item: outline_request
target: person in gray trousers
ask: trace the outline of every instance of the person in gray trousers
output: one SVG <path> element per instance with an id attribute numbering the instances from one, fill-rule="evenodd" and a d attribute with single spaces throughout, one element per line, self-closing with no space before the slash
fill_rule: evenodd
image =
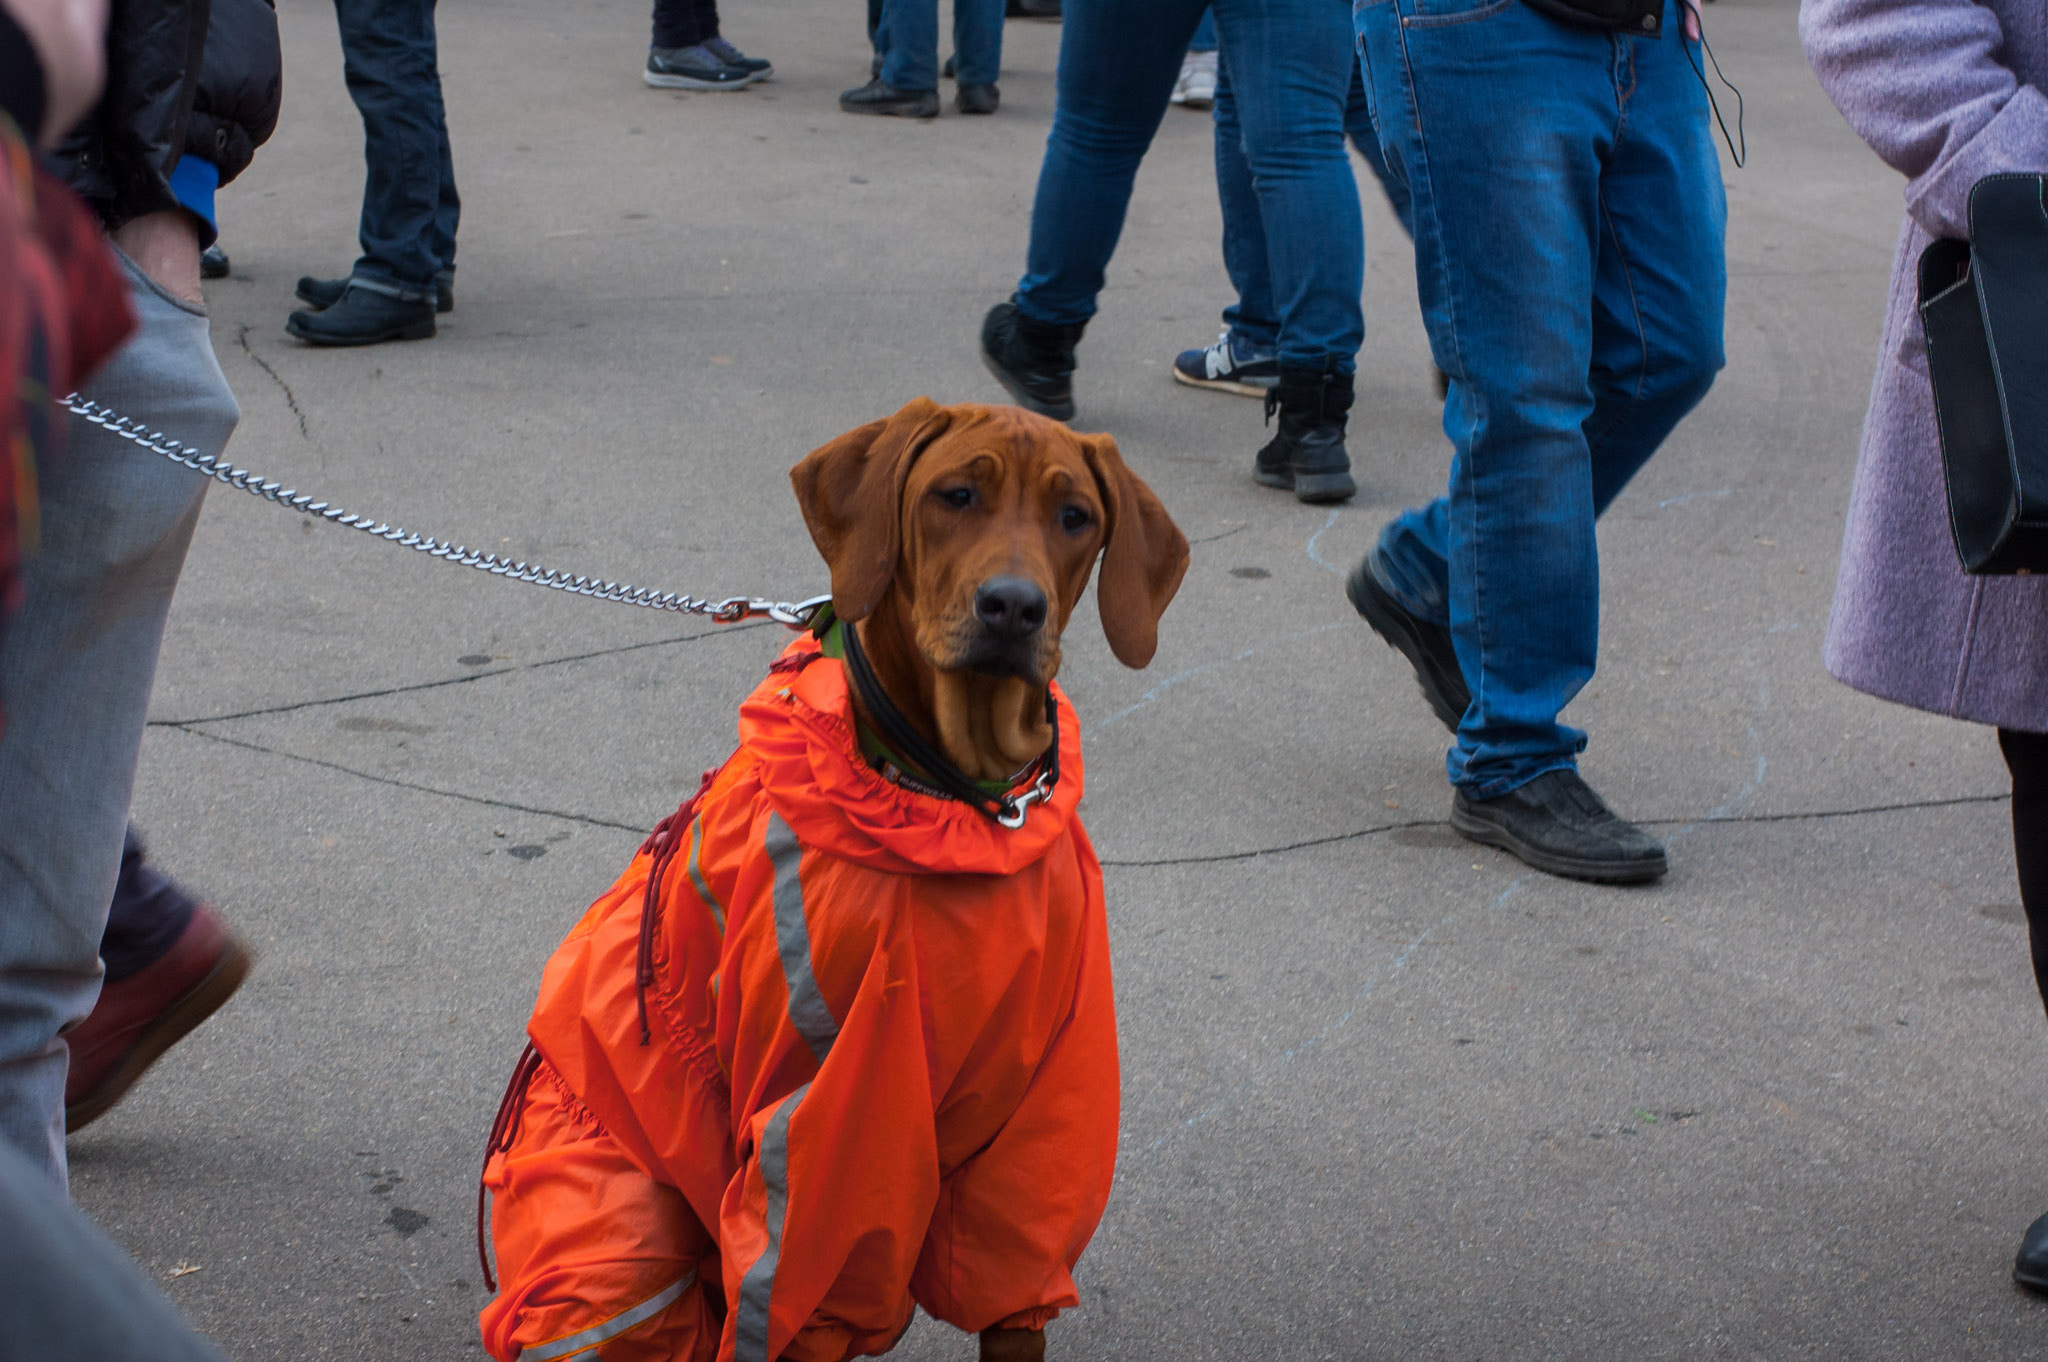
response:
<path id="1" fill-rule="evenodd" d="M 0 643 L 0 885 L 0 1136 L 59 1188 L 66 1186 L 65 1095 L 69 1056 L 63 1033 L 89 1017 L 102 990 L 101 940 L 121 864 L 130 800 L 163 628 L 208 481 L 75 416 L 63 451 L 40 488 L 41 546 L 22 566 L 23 604 Z M 55 169 L 97 214 L 115 250 L 138 323 L 127 345 L 84 385 L 82 396 L 204 452 L 220 454 L 238 422 L 239 409 L 215 356 L 200 284 L 199 254 L 212 229 L 183 200 L 173 182 L 202 121 L 245 129 L 259 143 L 275 123 L 277 91 L 267 82 L 246 83 L 207 68 L 210 0 L 130 0 L 114 7 L 106 37 L 108 85 L 97 107 L 53 151 Z M 250 65 L 280 66 L 274 15 L 256 4 L 242 32 Z M 232 137 L 202 139 L 215 155 Z"/>
<path id="2" fill-rule="evenodd" d="M 2048 171 L 2048 0 L 1805 0 L 1799 18 L 1805 53 L 1822 86 L 1860 137 L 1907 181 L 1887 319 L 1853 487 L 1825 659 L 1832 674 L 1855 688 L 1908 706 L 1995 727 L 2013 778 L 2012 814 L 2021 898 L 2029 926 L 2037 985 L 2048 1007 L 2048 577 L 1972 577 L 1963 572 L 1950 532 L 1925 343 L 1915 307 L 1917 258 L 1935 238 L 1967 238 L 1968 192 L 1987 174 Z M 2027 1230 L 2013 1268 L 2016 1283 L 2048 1294 L 2048 1214 Z"/>

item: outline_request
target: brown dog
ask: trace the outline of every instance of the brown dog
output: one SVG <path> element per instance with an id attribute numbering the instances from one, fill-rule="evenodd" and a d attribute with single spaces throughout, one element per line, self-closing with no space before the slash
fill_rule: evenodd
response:
<path id="1" fill-rule="evenodd" d="M 1101 553 L 1098 606 L 1106 636 L 1118 661 L 1137 669 L 1148 664 L 1156 648 L 1158 619 L 1176 592 L 1189 563 L 1188 544 L 1155 494 L 1125 466 L 1112 437 L 1082 434 L 1018 408 L 963 404 L 943 408 L 920 397 L 889 418 L 857 428 L 806 457 L 790 475 L 806 522 L 830 569 L 834 606 L 841 619 L 856 622 L 883 687 L 907 717 L 965 773 L 980 780 L 1004 780 L 1044 752 L 1051 738 L 1044 717 L 1044 692 L 1061 664 L 1060 637 Z"/>
<path id="2" fill-rule="evenodd" d="M 1102 625 L 1119 660 L 1142 667 L 1189 560 L 1186 540 L 1106 436 L 1086 436 L 1014 408 L 938 407 L 923 399 L 820 448 L 792 473 L 802 511 L 830 567 L 837 620 L 790 644 L 740 711 L 740 747 L 654 834 L 551 959 L 483 1172 L 503 1286 L 482 1314 L 485 1347 L 498 1360 L 595 1354 L 623 1362 L 829 1362 L 887 1351 L 919 1308 L 979 1338 L 982 1362 L 1037 1362 L 1047 1322 L 1080 1301 L 1072 1273 L 1108 1202 L 1118 1141 L 1118 1049 L 1101 868 L 1076 812 L 1085 779 L 1077 724 L 1046 718 L 1063 632 L 1099 558 Z M 908 771 L 875 755 L 862 728 L 889 728 L 887 750 L 954 789 L 920 790 Z M 1041 757 L 1029 791 L 975 803 L 976 781 L 1014 788 Z"/>

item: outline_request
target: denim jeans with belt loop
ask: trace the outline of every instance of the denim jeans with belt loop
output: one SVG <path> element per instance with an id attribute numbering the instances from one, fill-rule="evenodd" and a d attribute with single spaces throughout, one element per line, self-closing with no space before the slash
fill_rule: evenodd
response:
<path id="1" fill-rule="evenodd" d="M 1684 38 L 1675 0 L 1654 32 L 1611 32 L 1565 26 L 1517 0 L 1361 0 L 1354 9 L 1367 87 L 1390 173 L 1409 187 L 1420 298 L 1436 362 L 1452 381 L 1442 423 L 1454 449 L 1447 494 L 1398 518 L 1382 532 L 1374 563 L 1394 594 L 1414 614 L 1449 626 L 1472 699 L 1446 763 L 1451 781 L 1475 799 L 1497 797 L 1548 771 L 1573 767 L 1587 739 L 1558 717 L 1595 671 L 1600 590 L 1594 521 L 1709 388 L 1723 360 L 1725 198 L 1695 41 Z"/>
<path id="2" fill-rule="evenodd" d="M 1230 66 L 1243 139 L 1266 236 L 1282 364 L 1350 372 L 1362 337 L 1363 235 L 1355 181 L 1344 145 L 1346 96 L 1355 63 L 1343 0 L 1215 0 L 1213 7 L 1222 61 Z M 1057 79 L 1057 105 L 1034 200 L 1027 268 L 1016 293 L 1019 309 L 1034 320 L 1065 325 L 1090 320 L 1120 234 L 1138 166 L 1159 126 L 1206 0 L 1066 0 Z"/>

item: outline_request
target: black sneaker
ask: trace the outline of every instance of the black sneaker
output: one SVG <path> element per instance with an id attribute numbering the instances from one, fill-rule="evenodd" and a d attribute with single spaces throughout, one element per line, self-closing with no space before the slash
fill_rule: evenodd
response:
<path id="1" fill-rule="evenodd" d="M 741 89 L 761 78 L 761 72 L 744 70 L 726 63 L 701 44 L 679 48 L 650 48 L 643 74 L 645 84 L 658 88 L 712 91 Z"/>
<path id="2" fill-rule="evenodd" d="M 1075 349 L 1085 325 L 1056 325 L 1040 322 L 1021 313 L 1014 300 L 993 306 L 985 316 L 981 338 L 981 353 L 985 366 L 1021 407 L 1059 421 L 1070 421 L 1075 413 L 1071 384 Z"/>
<path id="3" fill-rule="evenodd" d="M 701 45 L 703 49 L 726 65 L 752 75 L 755 81 L 765 81 L 773 77 L 773 67 L 769 60 L 745 55 L 732 43 L 721 36 L 705 40 Z"/>
<path id="4" fill-rule="evenodd" d="M 924 119 L 935 117 L 941 112 L 937 90 L 914 91 L 898 89 L 877 76 L 865 85 L 843 92 L 839 98 L 841 110 L 850 113 L 906 117 Z"/>
<path id="5" fill-rule="evenodd" d="M 200 263 L 200 271 L 202 279 L 215 279 L 228 277 L 231 271 L 231 260 L 217 242 L 201 252 Z"/>
<path id="6" fill-rule="evenodd" d="M 1422 692 L 1439 721 L 1454 734 L 1470 704 L 1470 692 L 1457 659 L 1450 629 L 1410 613 L 1383 583 L 1374 564 L 1374 553 L 1368 553 L 1347 577 L 1347 597 L 1376 634 L 1405 657 L 1414 669 Z"/>
<path id="7" fill-rule="evenodd" d="M 351 281 L 348 277 L 325 279 L 303 275 L 296 284 L 295 295 L 313 310 L 318 311 L 332 306 L 339 301 Z M 437 314 L 447 314 L 453 311 L 453 270 L 444 270 L 436 273 L 434 283 L 436 297 L 435 310 Z"/>
<path id="8" fill-rule="evenodd" d="M 1658 879 L 1668 872 L 1665 848 L 1642 830 L 1613 813 L 1574 769 L 1548 772 L 1503 795 L 1481 801 L 1470 798 L 1462 789 L 1455 794 L 1450 820 L 1454 829 L 1469 840 L 1509 851 L 1536 869 L 1559 876 L 1604 883 L 1634 883 Z"/>
<path id="9" fill-rule="evenodd" d="M 1006 0 L 1005 16 L 1009 18 L 1023 18 L 1058 21 L 1063 17 L 1063 0 Z"/>
<path id="10" fill-rule="evenodd" d="M 337 303 L 321 311 L 296 311 L 289 315 L 286 330 L 293 336 L 316 346 L 358 346 L 393 340 L 429 339 L 436 334 L 435 305 L 427 299 L 403 300 L 352 282 Z"/>
<path id="11" fill-rule="evenodd" d="M 960 113 L 968 115 L 987 115 L 995 113 L 999 105 L 1000 94 L 996 84 L 958 87 L 955 100 L 956 108 Z"/>
<path id="12" fill-rule="evenodd" d="M 1279 432 L 1255 455 L 1254 478 L 1259 484 L 1292 491 L 1299 501 L 1313 505 L 1339 502 L 1354 496 L 1356 488 L 1344 442 L 1348 413 L 1353 401 L 1353 378 L 1330 367 L 1319 369 L 1281 365 L 1275 388 L 1265 396 L 1268 421 L 1279 412 Z"/>

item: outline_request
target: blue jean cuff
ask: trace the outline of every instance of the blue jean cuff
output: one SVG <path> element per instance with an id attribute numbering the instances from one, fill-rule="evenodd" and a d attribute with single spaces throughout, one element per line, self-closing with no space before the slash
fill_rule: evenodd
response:
<path id="1" fill-rule="evenodd" d="M 1480 781 L 1454 780 L 1453 785 L 1473 800 L 1482 801 L 1506 795 L 1534 780 L 1553 771 L 1576 769 L 1576 757 L 1567 756 L 1536 765 L 1533 769 L 1523 770 L 1504 776 L 1498 776 Z"/>
<path id="2" fill-rule="evenodd" d="M 431 282 L 423 288 L 360 273 L 351 274 L 349 282 L 350 286 L 405 302 L 420 302 L 435 299 L 435 288 Z"/>

